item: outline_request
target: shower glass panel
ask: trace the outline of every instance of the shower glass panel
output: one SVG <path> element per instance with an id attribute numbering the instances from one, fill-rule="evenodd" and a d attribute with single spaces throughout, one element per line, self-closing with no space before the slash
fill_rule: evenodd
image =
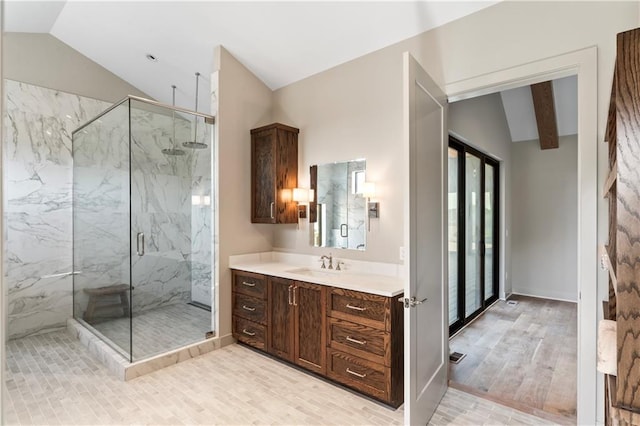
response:
<path id="1" fill-rule="evenodd" d="M 73 317 L 82 321 L 104 337 L 113 348 L 128 356 L 132 350 L 129 330 L 130 300 L 129 247 L 129 121 L 128 103 L 123 103 L 73 133 L 73 258 L 75 274 L 73 278 Z"/>
<path id="2" fill-rule="evenodd" d="M 131 361 L 137 361 L 203 340 L 212 327 L 212 296 L 213 220 L 213 122 L 212 118 L 133 97 L 129 98 L 73 133 L 74 175 L 74 317 Z"/>

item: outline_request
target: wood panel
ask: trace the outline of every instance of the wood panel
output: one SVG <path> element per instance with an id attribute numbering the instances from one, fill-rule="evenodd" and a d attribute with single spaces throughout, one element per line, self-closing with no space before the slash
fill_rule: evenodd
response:
<path id="1" fill-rule="evenodd" d="M 273 277 L 269 277 L 268 282 L 268 340 L 267 338 L 268 351 L 281 358 L 292 361 L 294 357 L 294 316 L 293 307 L 290 303 L 292 296 L 292 290 L 294 285 L 294 281 Z"/>
<path id="2" fill-rule="evenodd" d="M 327 351 L 327 360 L 328 364 L 327 369 L 329 377 L 348 386 L 362 391 L 378 399 L 387 400 L 390 392 L 390 385 L 389 368 L 379 364 L 355 356 L 348 353 L 338 351 L 328 348 Z"/>
<path id="3" fill-rule="evenodd" d="M 553 95 L 553 88 L 551 80 L 540 83 L 531 85 L 531 89 L 541 149 L 552 149 L 559 148 L 558 135 Z"/>
<path id="4" fill-rule="evenodd" d="M 233 287 L 233 291 L 257 298 L 266 299 L 267 293 L 267 287 L 266 278 L 264 275 L 241 271 L 232 270 Z"/>
<path id="5" fill-rule="evenodd" d="M 388 298 L 381 296 L 353 291 L 337 288 L 332 288 L 328 295 L 328 308 L 332 317 L 363 324 L 375 328 L 386 330 L 390 323 L 390 316 Z"/>
<path id="6" fill-rule="evenodd" d="M 274 211 L 276 199 L 276 170 L 275 166 L 276 144 L 276 136 L 274 128 L 261 131 L 252 132 L 251 145 L 252 154 L 251 157 L 252 161 L 251 165 L 252 177 L 251 182 L 252 218 L 252 222 L 257 223 L 275 223 Z"/>
<path id="7" fill-rule="evenodd" d="M 389 366 L 391 362 L 390 334 L 384 331 L 348 321 L 332 318 L 331 317 L 328 326 L 328 341 L 331 348 L 338 350 L 352 353 L 362 358 Z"/>
<path id="8" fill-rule="evenodd" d="M 296 281 L 293 300 L 295 308 L 295 362 L 300 366 L 322 374 L 326 374 L 326 336 L 325 332 L 326 322 L 326 286 Z"/>
<path id="9" fill-rule="evenodd" d="M 309 222 L 313 223 L 317 222 L 317 196 L 318 192 L 317 183 L 317 176 L 318 166 L 314 165 L 310 167 L 310 189 L 312 189 L 314 194 L 313 198 L 309 202 Z"/>
<path id="10" fill-rule="evenodd" d="M 267 318 L 266 311 L 265 301 L 263 300 L 244 295 L 240 293 L 234 292 L 233 295 L 233 311 L 235 315 L 260 324 L 266 325 Z"/>
<path id="11" fill-rule="evenodd" d="M 233 336 L 238 340 L 251 346 L 264 350 L 266 347 L 266 327 L 260 324 L 258 324 L 237 316 L 233 316 L 233 329 L 232 327 Z"/>
<path id="12" fill-rule="evenodd" d="M 391 336 L 391 378 L 389 402 L 392 406 L 397 407 L 401 405 L 404 401 L 404 305 L 397 300 L 404 297 L 404 293 L 389 299 L 391 317 L 390 320 L 390 327 L 388 331 Z"/>
<path id="13" fill-rule="evenodd" d="M 640 251 L 640 145 L 638 139 L 640 132 L 640 29 L 618 34 L 617 41 L 616 85 L 615 95 L 616 113 L 616 133 L 617 145 L 616 162 L 618 166 L 616 226 L 617 264 L 616 270 L 617 284 L 617 336 L 618 360 L 617 405 L 623 408 L 640 409 L 640 330 Z"/>
<path id="14" fill-rule="evenodd" d="M 276 223 L 298 223 L 298 210 L 297 203 L 292 201 L 292 188 L 298 187 L 298 130 L 286 126 L 286 128 L 278 127 L 277 132 L 276 165 L 276 186 L 278 194 L 278 199 L 276 203 Z"/>
<path id="15" fill-rule="evenodd" d="M 608 113 L 607 124 L 605 136 L 605 141 L 610 143 L 616 141 L 616 73 L 617 65 L 614 70 L 614 75 L 612 83 L 610 101 Z M 613 158 L 609 157 L 609 165 L 611 166 L 615 161 L 615 157 Z M 615 149 L 608 152 L 615 154 Z M 613 146 L 615 147 L 615 143 Z"/>

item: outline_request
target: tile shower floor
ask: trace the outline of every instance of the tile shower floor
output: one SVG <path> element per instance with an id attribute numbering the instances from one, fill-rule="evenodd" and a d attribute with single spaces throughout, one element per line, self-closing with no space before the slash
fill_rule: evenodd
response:
<path id="1" fill-rule="evenodd" d="M 63 331 L 9 341 L 7 345 L 7 381 L 8 397 L 4 405 L 6 424 L 163 424 L 305 424 L 352 424 L 381 425 L 402 424 L 404 410 L 392 410 L 238 345 L 231 345 L 196 358 L 127 382 L 116 379 L 74 338 Z M 449 388 L 430 424 L 439 425 L 522 424 L 527 425 L 550 424 L 543 420 Z"/>
<path id="2" fill-rule="evenodd" d="M 135 361 L 193 343 L 204 340 L 206 332 L 211 330 L 211 312 L 185 303 L 177 303 L 153 309 L 134 315 L 132 323 L 133 359 Z M 114 342 L 122 349 L 128 352 L 130 343 L 129 338 L 129 330 L 130 324 L 129 319 L 124 317 L 93 324 L 94 328 Z"/>

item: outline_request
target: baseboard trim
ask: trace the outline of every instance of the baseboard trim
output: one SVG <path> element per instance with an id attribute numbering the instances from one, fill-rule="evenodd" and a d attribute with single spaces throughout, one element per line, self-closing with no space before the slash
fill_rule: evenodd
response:
<path id="1" fill-rule="evenodd" d="M 220 347 L 223 347 L 236 343 L 236 341 L 232 334 L 226 334 L 228 335 L 220 336 L 219 340 L 220 344 Z"/>
<path id="2" fill-rule="evenodd" d="M 578 301 L 576 300 L 572 300 L 563 298 L 555 297 L 544 296 L 531 294 L 523 292 L 514 291 L 509 295 L 509 299 L 512 296 L 523 296 L 541 299 L 551 300 L 558 301 L 573 303 L 578 303 Z"/>

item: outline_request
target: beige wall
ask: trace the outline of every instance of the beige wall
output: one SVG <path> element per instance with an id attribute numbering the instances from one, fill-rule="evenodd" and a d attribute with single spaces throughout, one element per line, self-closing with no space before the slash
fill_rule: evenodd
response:
<path id="1" fill-rule="evenodd" d="M 614 62 L 616 33 L 635 27 L 638 22 L 638 2 L 503 2 L 444 26 L 356 59 L 278 90 L 274 94 L 274 119 L 300 128 L 299 178 L 305 183 L 308 178 L 308 167 L 312 164 L 362 157 L 366 158 L 369 179 L 375 180 L 380 188 L 381 217 L 369 236 L 366 252 L 340 251 L 342 257 L 399 263 L 398 249 L 402 244 L 402 174 L 398 168 L 402 161 L 402 52 L 409 51 L 438 82 L 443 85 L 594 45 L 598 47 L 598 134 L 603 137 Z M 319 254 L 320 250 L 309 247 L 306 231 L 284 226 L 275 228 L 274 247 L 284 250 Z M 600 159 L 606 158 L 606 145 L 598 146 Z M 601 237 L 606 239 L 606 232 L 600 232 Z"/>
<path id="2" fill-rule="evenodd" d="M 218 294 L 219 324 L 218 330 L 221 337 L 226 338 L 231 332 L 231 275 L 228 265 L 229 256 L 271 250 L 272 246 L 274 225 L 251 224 L 250 203 L 251 180 L 250 129 L 271 123 L 272 91 L 241 64 L 224 48 L 218 47 L 215 53 L 218 71 L 218 112 L 216 121 L 218 136 L 218 178 L 219 212 L 218 217 L 219 265 L 219 283 Z"/>
<path id="3" fill-rule="evenodd" d="M 511 148 L 512 142 L 501 99 L 500 94 L 496 93 L 449 104 L 449 128 L 452 134 L 471 146 L 499 160 L 500 164 L 500 217 L 501 221 L 500 240 L 500 292 L 499 297 L 504 298 L 512 292 L 511 276 L 511 239 L 507 231 L 511 228 L 511 188 L 512 174 Z"/>
<path id="4" fill-rule="evenodd" d="M 101 66 L 49 34 L 23 33 L 4 33 L 4 78 L 27 83 L 110 102 L 115 102 L 130 94 L 150 98 L 148 96 Z"/>
<path id="5" fill-rule="evenodd" d="M 541 150 L 538 140 L 514 143 L 512 147 L 512 159 L 513 165 L 512 182 L 512 277 L 514 293 L 568 300 L 577 302 L 577 236 L 578 224 L 577 220 L 578 198 L 577 184 L 578 174 L 578 148 L 577 135 L 560 138 L 559 149 Z"/>

